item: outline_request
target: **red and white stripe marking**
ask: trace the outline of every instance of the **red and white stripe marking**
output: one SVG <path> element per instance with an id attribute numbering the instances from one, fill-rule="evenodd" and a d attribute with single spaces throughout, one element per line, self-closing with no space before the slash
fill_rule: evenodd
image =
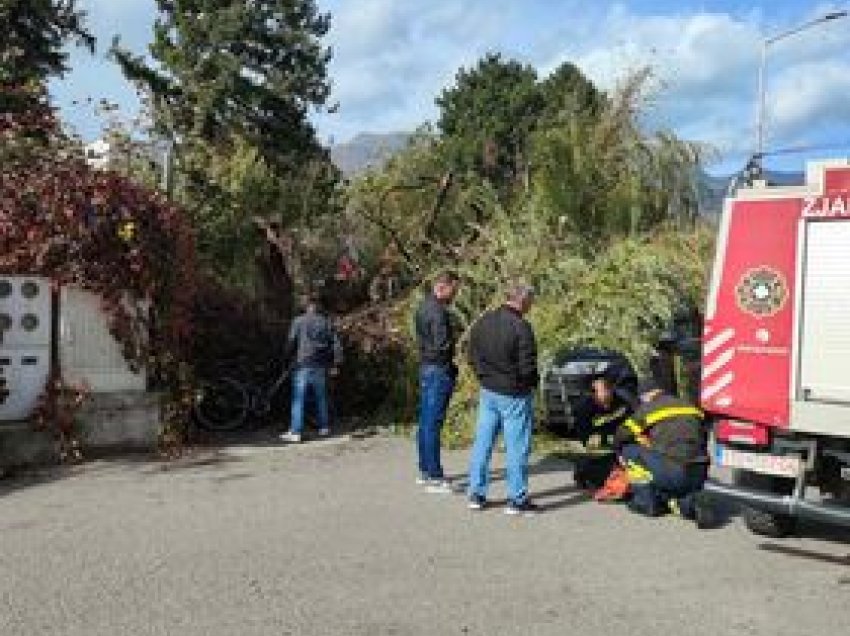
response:
<path id="1" fill-rule="evenodd" d="M 713 330 L 712 326 L 706 326 L 704 332 L 702 386 L 701 398 L 704 403 L 713 399 L 713 405 L 720 407 L 729 407 L 733 402 L 733 398 L 730 393 L 735 377 L 734 372 L 727 370 L 735 355 L 735 348 L 732 343 L 736 333 L 733 328 L 726 328 L 713 335 Z"/>

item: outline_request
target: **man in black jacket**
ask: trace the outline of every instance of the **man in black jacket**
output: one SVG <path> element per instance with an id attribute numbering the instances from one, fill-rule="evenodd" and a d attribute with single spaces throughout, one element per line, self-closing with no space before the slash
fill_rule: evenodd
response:
<path id="1" fill-rule="evenodd" d="M 614 438 L 614 445 L 629 476 L 632 495 L 629 506 L 632 511 L 651 516 L 657 516 L 672 511 L 701 524 L 701 513 L 708 513 L 697 494 L 701 491 L 708 472 L 707 432 L 703 420 L 703 413 L 697 408 L 678 398 L 668 395 L 652 380 L 646 380 L 639 387 L 640 405 L 630 418 L 619 427 Z"/>
<path id="2" fill-rule="evenodd" d="M 451 493 L 452 489 L 445 479 L 440 456 L 440 436 L 448 405 L 455 386 L 457 370 L 454 360 L 456 336 L 447 307 L 455 298 L 460 281 L 456 273 L 447 271 L 442 273 L 435 279 L 431 293 L 421 301 L 415 316 L 415 327 L 420 357 L 420 403 L 417 442 L 419 465 L 419 483 L 427 486 L 429 493 Z"/>
<path id="3" fill-rule="evenodd" d="M 527 285 L 520 283 L 510 287 L 505 304 L 484 314 L 472 328 L 469 345 L 470 362 L 481 384 L 477 430 L 470 463 L 469 486 L 469 508 L 476 510 L 484 509 L 489 481 L 489 463 L 498 433 L 502 431 L 506 448 L 507 490 L 508 499 L 507 514 L 531 515 L 538 510 L 528 496 L 528 459 L 530 451 L 533 422 L 533 395 L 538 382 L 538 373 L 535 336 L 531 327 L 524 317 L 531 307 L 533 299 L 533 290 Z"/>

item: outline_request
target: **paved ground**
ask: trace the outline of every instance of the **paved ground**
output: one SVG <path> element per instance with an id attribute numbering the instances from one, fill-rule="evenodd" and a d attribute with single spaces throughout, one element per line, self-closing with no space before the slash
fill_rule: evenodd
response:
<path id="1" fill-rule="evenodd" d="M 813 537 L 777 542 L 751 536 L 736 519 L 722 529 L 702 533 L 677 519 L 643 520 L 620 508 L 594 505 L 573 489 L 565 465 L 549 460 L 535 465 L 531 489 L 547 511 L 536 519 L 508 518 L 498 508 L 478 514 L 467 511 L 462 496 L 427 495 L 412 484 L 411 444 L 401 439 L 373 439 L 317 443 L 282 449 L 240 448 L 171 465 L 129 461 L 91 463 L 60 479 L 36 478 L 0 482 L 0 635 L 50 635 L 316 635 L 587 634 L 629 636 L 765 634 L 773 636 L 847 633 L 847 610 L 850 599 L 850 539 L 812 529 Z M 462 473 L 466 455 L 450 454 L 447 464 Z M 501 481 L 492 495 L 503 496 Z"/>

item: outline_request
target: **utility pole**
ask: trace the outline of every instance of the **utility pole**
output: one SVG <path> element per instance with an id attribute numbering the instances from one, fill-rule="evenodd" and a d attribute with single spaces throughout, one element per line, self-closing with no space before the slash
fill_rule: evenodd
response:
<path id="1" fill-rule="evenodd" d="M 843 10 L 828 13 L 790 29 L 766 38 L 762 40 L 761 52 L 758 76 L 758 96 L 756 130 L 757 134 L 756 143 L 756 148 L 751 161 L 760 173 L 763 167 L 762 160 L 764 155 L 766 100 L 766 66 L 769 47 L 778 42 L 808 29 L 830 21 L 847 17 L 850 12 Z"/>
<path id="2" fill-rule="evenodd" d="M 172 199 L 173 181 L 173 167 L 174 145 L 173 141 L 169 140 L 166 143 L 165 149 L 163 155 L 162 175 L 161 188 L 166 194 L 167 198 Z"/>

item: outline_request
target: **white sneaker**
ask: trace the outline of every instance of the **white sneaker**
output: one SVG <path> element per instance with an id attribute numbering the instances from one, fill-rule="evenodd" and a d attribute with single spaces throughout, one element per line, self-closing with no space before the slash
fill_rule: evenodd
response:
<path id="1" fill-rule="evenodd" d="M 318 436 L 321 437 L 329 437 L 331 433 L 330 429 L 328 428 L 322 428 L 318 430 Z"/>
<path id="2" fill-rule="evenodd" d="M 428 493 L 435 494 L 453 494 L 454 490 L 446 479 L 439 479 L 437 480 L 430 480 L 427 485 L 426 490 Z"/>
<path id="3" fill-rule="evenodd" d="M 301 434 L 288 431 L 281 434 L 279 437 L 280 440 L 288 443 L 300 443 L 302 439 Z"/>

